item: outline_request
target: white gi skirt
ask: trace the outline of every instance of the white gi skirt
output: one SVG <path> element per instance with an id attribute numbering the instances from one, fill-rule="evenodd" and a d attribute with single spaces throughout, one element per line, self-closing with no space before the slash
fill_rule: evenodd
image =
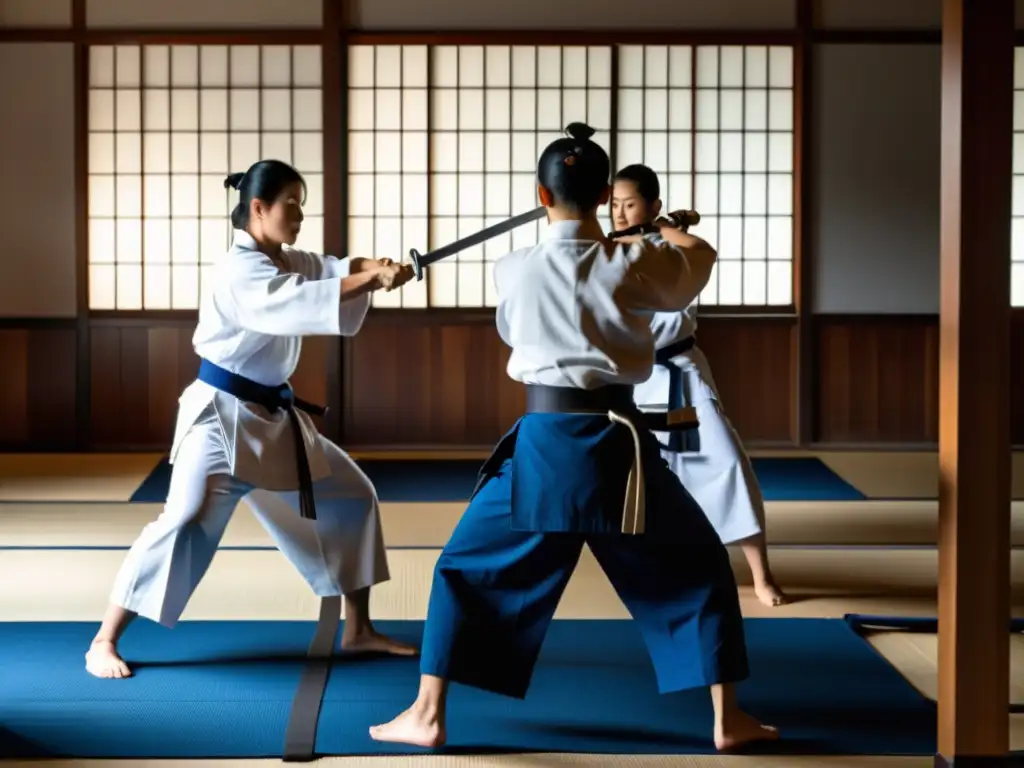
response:
<path id="1" fill-rule="evenodd" d="M 736 432 L 723 411 L 707 359 L 696 346 L 686 354 L 673 358 L 672 363 L 682 370 L 684 405 L 694 406 L 699 422 L 699 452 L 679 453 L 663 449 L 662 455 L 684 486 L 699 504 L 725 544 L 737 542 L 762 532 L 764 519 L 763 498 L 749 459 Z M 669 401 L 669 371 L 657 364 L 650 378 L 635 388 L 634 400 L 643 409 L 666 409 Z M 658 437 L 663 446 L 668 446 L 668 435 L 658 432 Z"/>
<path id="2" fill-rule="evenodd" d="M 179 400 L 179 411 L 175 436 L 170 454 L 170 463 L 174 463 L 185 436 L 212 406 L 221 432 L 232 476 L 259 488 L 271 491 L 291 491 L 299 488 L 291 421 L 284 409 L 271 413 L 259 405 L 244 402 L 197 379 L 186 388 Z M 331 475 L 331 470 L 317 429 L 308 414 L 296 408 L 296 414 L 302 430 L 311 477 L 314 483 Z"/>

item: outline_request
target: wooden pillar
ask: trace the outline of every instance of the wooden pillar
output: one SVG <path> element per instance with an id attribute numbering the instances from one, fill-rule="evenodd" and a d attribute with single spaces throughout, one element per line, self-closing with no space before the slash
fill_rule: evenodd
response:
<path id="1" fill-rule="evenodd" d="M 940 432 L 939 441 L 940 485 L 939 685 L 937 766 L 972 764 L 972 758 L 1004 756 L 1008 753 L 1010 445 L 1009 436 L 1009 289 L 1014 41 L 1014 0 L 944 0 L 942 60 Z"/>
<path id="2" fill-rule="evenodd" d="M 88 210 L 89 188 L 89 103 L 90 55 L 87 40 L 87 0 L 71 0 L 74 66 L 74 141 L 75 145 L 74 164 L 75 193 L 76 373 L 75 391 L 76 433 L 75 447 L 78 452 L 91 451 L 93 439 L 91 427 L 92 416 L 91 393 L 92 358 L 89 289 L 89 214 Z"/>
<path id="3" fill-rule="evenodd" d="M 815 0 L 797 0 L 796 9 L 799 40 L 795 53 L 795 89 L 794 175 L 795 187 L 794 211 L 797 228 L 794 233 L 794 271 L 797 278 L 794 293 L 797 321 L 793 337 L 791 359 L 792 424 L 791 435 L 793 443 L 805 448 L 815 441 L 817 432 L 816 409 L 819 395 L 816 376 L 817 344 L 813 303 L 815 255 L 811 246 L 816 208 L 812 178 L 814 173 L 812 166 L 813 78 L 813 37 L 816 5 Z"/>
<path id="4" fill-rule="evenodd" d="M 348 255 L 347 230 L 347 110 L 348 92 L 347 88 L 348 54 L 346 41 L 348 10 L 348 0 L 322 0 L 322 25 L 323 39 L 321 45 L 322 74 L 324 226 L 324 253 L 341 258 Z M 342 413 L 344 404 L 342 374 L 344 343 L 342 337 L 330 337 L 326 340 L 325 365 L 324 371 L 326 392 L 325 403 L 329 407 L 324 419 L 323 431 L 331 440 L 340 441 L 342 430 Z"/>

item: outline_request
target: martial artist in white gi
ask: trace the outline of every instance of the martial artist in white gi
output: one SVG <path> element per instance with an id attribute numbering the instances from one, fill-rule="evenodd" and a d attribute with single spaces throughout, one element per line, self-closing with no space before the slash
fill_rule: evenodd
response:
<path id="1" fill-rule="evenodd" d="M 680 312 L 657 312 L 652 319 L 658 350 L 658 360 L 649 379 L 635 388 L 636 403 L 643 408 L 694 407 L 700 424 L 695 441 L 685 441 L 665 435 L 658 436 L 662 442 L 664 458 L 705 513 L 725 545 L 739 544 L 753 575 L 755 595 L 768 607 L 783 605 L 788 600 L 775 581 L 770 568 L 766 543 L 764 501 L 760 487 L 742 443 L 723 410 L 707 358 L 695 344 L 697 306 L 695 304 Z M 651 223 L 661 213 L 660 184 L 654 171 L 644 165 L 632 165 L 622 169 L 615 177 L 612 200 L 612 222 L 616 232 Z M 655 242 L 660 241 L 660 234 L 654 233 L 647 236 Z"/>
<path id="2" fill-rule="evenodd" d="M 240 200 L 232 215 L 234 243 L 204 284 L 193 345 L 201 361 L 199 378 L 182 393 L 171 455 L 173 472 L 163 513 L 143 529 L 118 572 L 105 618 L 86 655 L 86 670 L 101 678 L 124 678 L 131 672 L 117 650 L 118 639 L 136 615 L 170 627 L 175 625 L 209 566 L 236 505 L 244 497 L 285 556 L 319 597 L 344 595 L 346 620 L 341 647 L 352 652 L 378 651 L 412 656 L 417 650 L 375 632 L 369 616 L 369 587 L 390 579 L 375 489 L 353 461 L 338 447 L 320 435 L 304 409 L 316 413 L 318 409 L 294 398 L 287 383 L 298 363 L 303 335 L 355 335 L 364 320 L 372 290 L 395 288 L 412 278 L 412 271 L 382 260 L 322 256 L 287 247 L 295 243 L 303 220 L 304 182 L 296 170 L 278 161 L 261 161 L 244 173 L 231 176 L 224 184 L 239 190 Z"/>
<path id="3" fill-rule="evenodd" d="M 419 694 L 412 706 L 389 723 L 369 729 L 374 740 L 435 747 L 446 742 L 445 701 L 450 681 L 512 697 L 524 698 L 548 626 L 584 546 L 588 545 L 643 633 L 662 693 L 697 687 L 710 687 L 715 714 L 713 740 L 721 751 L 778 734 L 739 709 L 732 685 L 748 675 L 743 623 L 728 554 L 701 510 L 661 459 L 657 440 L 633 401 L 633 386 L 648 378 L 655 358 L 649 311 L 685 309 L 707 282 L 717 254 L 707 243 L 676 230 L 665 229 L 666 244 L 615 244 L 606 239 L 595 212 L 609 197 L 609 160 L 588 126 L 575 123 L 543 152 L 538 164 L 539 198 L 548 211 L 549 225 L 539 245 L 508 254 L 496 264 L 498 334 L 512 349 L 508 367 L 509 377 L 526 384 L 527 412 L 502 440 L 484 466 L 473 498 L 436 564 L 421 653 Z"/>

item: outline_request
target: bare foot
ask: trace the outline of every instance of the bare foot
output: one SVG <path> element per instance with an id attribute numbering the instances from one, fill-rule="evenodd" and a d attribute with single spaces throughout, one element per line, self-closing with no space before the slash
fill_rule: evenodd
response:
<path id="1" fill-rule="evenodd" d="M 374 653 L 381 653 L 400 656 L 415 656 L 419 652 L 416 647 L 388 637 L 373 630 L 364 630 L 350 634 L 344 633 L 340 644 L 343 651 L 355 654 Z"/>
<path id="2" fill-rule="evenodd" d="M 734 750 L 752 742 L 771 741 L 779 739 L 779 731 L 773 727 L 764 725 L 751 716 L 743 712 L 738 712 L 734 715 L 730 716 L 728 726 L 720 728 L 716 726 L 714 738 L 716 748 L 720 751 Z"/>
<path id="3" fill-rule="evenodd" d="M 755 595 L 762 604 L 768 607 L 778 607 L 789 603 L 788 597 L 774 583 L 768 582 L 754 586 L 754 591 Z"/>
<path id="4" fill-rule="evenodd" d="M 402 743 L 425 748 L 436 748 L 445 744 L 446 736 L 444 725 L 440 718 L 414 706 L 386 724 L 371 726 L 369 732 L 372 739 L 381 742 Z"/>
<path id="5" fill-rule="evenodd" d="M 118 679 L 130 677 L 132 673 L 127 665 L 117 652 L 115 644 L 109 641 L 98 640 L 93 642 L 85 655 L 87 672 L 99 678 L 112 679 Z"/>

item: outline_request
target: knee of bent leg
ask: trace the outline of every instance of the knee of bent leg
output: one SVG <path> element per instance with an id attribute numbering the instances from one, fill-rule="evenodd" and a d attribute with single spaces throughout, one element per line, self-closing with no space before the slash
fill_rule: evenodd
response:
<path id="1" fill-rule="evenodd" d="M 325 438 L 321 437 L 321 443 L 328 461 L 330 472 L 330 479 L 326 482 L 330 489 L 324 488 L 328 494 L 342 499 L 364 501 L 372 505 L 377 505 L 379 501 L 375 487 L 367 475 L 362 470 L 345 452 Z"/>
<path id="2" fill-rule="evenodd" d="M 202 526 L 226 524 L 241 495 L 232 487 L 230 475 L 210 475 L 204 478 L 198 478 L 186 485 L 173 484 L 162 512 L 156 523 L 164 528 L 179 529 L 197 525 Z"/>
<path id="3" fill-rule="evenodd" d="M 458 561 L 445 549 L 440 554 L 434 566 L 432 577 L 435 583 L 440 581 L 450 583 L 454 580 L 457 581 L 461 570 L 458 566 Z"/>

